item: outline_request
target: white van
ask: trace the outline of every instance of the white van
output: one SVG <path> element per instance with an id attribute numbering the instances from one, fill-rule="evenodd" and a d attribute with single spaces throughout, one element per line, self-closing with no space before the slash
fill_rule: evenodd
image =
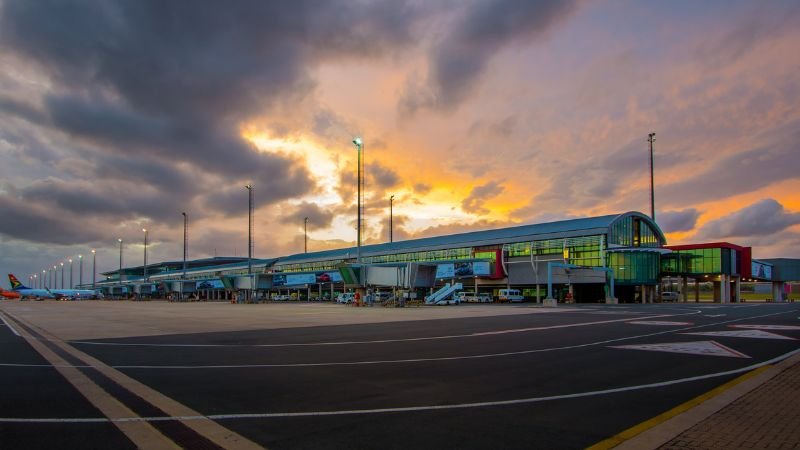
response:
<path id="1" fill-rule="evenodd" d="M 679 293 L 677 292 L 665 291 L 661 293 L 661 297 L 663 301 L 678 301 L 679 299 Z"/>
<path id="2" fill-rule="evenodd" d="M 522 296 L 520 290 L 516 289 L 500 289 L 498 293 L 498 300 L 501 302 L 520 302 L 524 301 L 524 296 Z"/>
<path id="3" fill-rule="evenodd" d="M 355 299 L 355 294 L 351 292 L 347 292 L 345 293 L 339 294 L 336 299 L 337 303 L 347 304 L 352 303 Z"/>

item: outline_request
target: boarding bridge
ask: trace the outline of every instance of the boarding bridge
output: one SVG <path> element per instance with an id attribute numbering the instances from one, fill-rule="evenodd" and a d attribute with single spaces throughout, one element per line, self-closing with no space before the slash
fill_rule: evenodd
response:
<path id="1" fill-rule="evenodd" d="M 426 296 L 425 303 L 428 304 L 436 304 L 440 302 L 445 300 L 458 290 L 464 289 L 462 283 L 456 283 L 452 284 L 448 283 L 447 284 L 434 293 L 427 297 Z"/>

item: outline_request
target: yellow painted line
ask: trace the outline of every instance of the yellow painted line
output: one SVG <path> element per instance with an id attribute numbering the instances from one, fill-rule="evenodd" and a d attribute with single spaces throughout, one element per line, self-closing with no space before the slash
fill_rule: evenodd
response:
<path id="1" fill-rule="evenodd" d="M 628 429 L 609 438 L 599 442 L 587 448 L 586 450 L 604 450 L 613 448 L 630 439 L 680 414 L 689 410 L 735 386 L 759 374 L 772 367 L 771 365 L 766 365 L 744 374 L 724 384 L 661 414 Z"/>

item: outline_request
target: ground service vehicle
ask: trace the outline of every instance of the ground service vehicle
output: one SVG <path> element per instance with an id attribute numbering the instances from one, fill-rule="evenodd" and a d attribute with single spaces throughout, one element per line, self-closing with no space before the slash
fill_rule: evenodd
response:
<path id="1" fill-rule="evenodd" d="M 524 296 L 522 296 L 520 290 L 516 289 L 500 289 L 498 293 L 498 300 L 501 302 L 520 302 L 524 301 Z"/>

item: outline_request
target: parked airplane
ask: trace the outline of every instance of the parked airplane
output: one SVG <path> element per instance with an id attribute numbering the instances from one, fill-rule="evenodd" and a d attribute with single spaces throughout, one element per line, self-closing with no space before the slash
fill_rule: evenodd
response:
<path id="1" fill-rule="evenodd" d="M 18 292 L 5 290 L 1 288 L 0 289 L 0 298 L 11 299 L 19 299 L 22 297 L 21 296 Z"/>
<path id="2" fill-rule="evenodd" d="M 102 293 L 98 290 L 66 289 L 33 289 L 23 285 L 13 274 L 7 274 L 13 291 L 19 294 L 23 297 L 52 298 L 61 299 L 61 298 L 76 299 L 86 299 L 103 298 Z"/>

